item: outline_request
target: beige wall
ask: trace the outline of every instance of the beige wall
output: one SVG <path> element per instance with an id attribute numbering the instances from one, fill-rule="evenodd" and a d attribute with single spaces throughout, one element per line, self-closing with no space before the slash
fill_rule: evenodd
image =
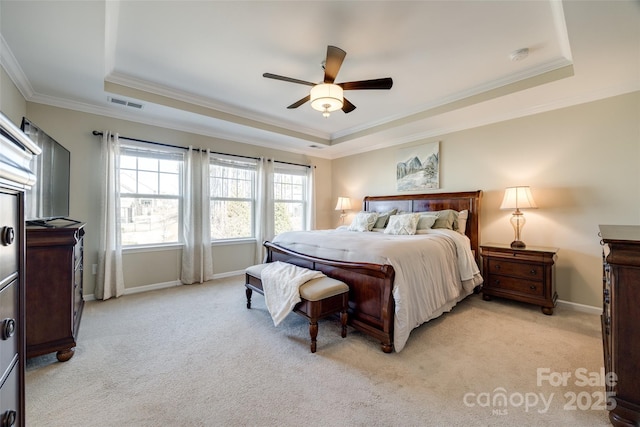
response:
<path id="1" fill-rule="evenodd" d="M 0 66 L 0 109 L 12 122 L 18 126 L 20 126 L 22 118 L 26 112 L 26 101 L 7 74 L 2 66 Z"/>
<path id="2" fill-rule="evenodd" d="M 28 102 L 26 116 L 71 151 L 71 184 L 70 217 L 87 223 L 85 239 L 85 295 L 92 295 L 95 287 L 95 277 L 92 273 L 92 265 L 97 263 L 97 253 L 98 237 L 96 229 L 99 217 L 100 165 L 100 138 L 92 135 L 92 130 L 110 130 L 124 136 L 185 146 L 191 145 L 220 152 L 252 156 L 269 156 L 277 160 L 316 165 L 316 176 L 319 182 L 331 182 L 331 161 L 282 151 L 228 141 L 111 118 Z M 142 251 L 126 251 L 123 255 L 123 265 L 127 292 L 137 287 L 173 282 L 179 279 L 181 249 L 173 249 Z M 253 263 L 255 243 L 213 245 L 214 275 L 240 271 Z M 317 224 L 320 229 L 328 227 L 329 216 L 322 213 L 331 211 L 331 187 L 319 185 L 316 195 L 319 214 Z"/>
<path id="3" fill-rule="evenodd" d="M 333 196 L 346 195 L 358 203 L 366 195 L 398 194 L 395 188 L 396 149 L 440 140 L 440 191 L 483 190 L 481 226 L 481 242 L 512 242 L 513 230 L 509 223 L 510 211 L 499 210 L 504 188 L 515 185 L 530 185 L 539 209 L 525 211 L 527 222 L 523 230 L 523 239 L 528 245 L 559 247 L 557 267 L 557 290 L 559 299 L 596 307 L 601 305 L 602 269 L 598 230 L 598 224 L 640 224 L 640 92 L 436 137 L 413 143 L 333 160 Z"/>

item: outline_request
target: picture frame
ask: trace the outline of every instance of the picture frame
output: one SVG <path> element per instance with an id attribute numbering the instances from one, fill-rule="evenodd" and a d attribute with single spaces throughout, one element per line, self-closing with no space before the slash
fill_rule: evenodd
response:
<path id="1" fill-rule="evenodd" d="M 397 152 L 397 161 L 396 170 L 397 174 L 396 183 L 397 191 L 421 191 L 439 188 L 439 141 L 431 143 L 400 149 Z"/>

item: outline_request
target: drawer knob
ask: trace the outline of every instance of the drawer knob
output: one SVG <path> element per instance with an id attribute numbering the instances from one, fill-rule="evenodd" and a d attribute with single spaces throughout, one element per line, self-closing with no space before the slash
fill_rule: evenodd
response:
<path id="1" fill-rule="evenodd" d="M 3 320 L 2 325 L 2 340 L 6 340 L 12 337 L 14 334 L 16 330 L 16 324 L 15 319 L 11 318 L 7 318 Z"/>
<path id="2" fill-rule="evenodd" d="M 0 241 L 3 246 L 8 246 L 10 245 L 14 242 L 15 238 L 15 231 L 13 227 L 5 226 L 7 227 L 3 227 L 0 236 Z"/>
<path id="3" fill-rule="evenodd" d="M 2 414 L 1 425 L 3 427 L 9 427 L 15 425 L 17 417 L 17 412 L 14 410 L 7 410 Z"/>
<path id="4" fill-rule="evenodd" d="M 530 272 L 531 275 L 537 275 L 537 270 L 535 269 L 531 269 Z"/>
<path id="5" fill-rule="evenodd" d="M 531 285 L 530 288 L 530 290 L 536 290 L 536 286 L 535 285 Z"/>

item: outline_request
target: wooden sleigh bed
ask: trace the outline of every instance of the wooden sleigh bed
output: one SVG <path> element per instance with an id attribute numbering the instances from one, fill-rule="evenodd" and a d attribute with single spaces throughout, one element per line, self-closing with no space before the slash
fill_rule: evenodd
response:
<path id="1" fill-rule="evenodd" d="M 380 264 L 340 261 L 321 258 L 297 252 L 268 241 L 263 244 L 267 250 L 267 262 L 282 261 L 322 272 L 328 276 L 344 282 L 349 286 L 349 324 L 358 330 L 373 337 L 381 342 L 382 351 L 389 353 L 393 351 L 394 335 L 394 321 L 395 305 L 392 292 L 396 273 L 393 266 L 386 264 Z M 470 192 L 440 193 L 365 197 L 363 203 L 363 211 L 384 212 L 396 208 L 400 211 L 415 212 L 436 211 L 450 209 L 457 211 L 469 210 L 465 233 L 470 240 L 471 247 L 477 263 L 479 255 L 480 232 L 479 225 L 480 206 L 482 195 L 480 190 Z"/>

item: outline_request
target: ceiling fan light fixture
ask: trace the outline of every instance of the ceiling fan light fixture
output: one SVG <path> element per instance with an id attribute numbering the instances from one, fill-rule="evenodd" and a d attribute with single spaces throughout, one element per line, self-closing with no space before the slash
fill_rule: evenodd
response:
<path id="1" fill-rule="evenodd" d="M 323 113 L 323 117 L 329 117 L 330 112 L 338 110 L 343 107 L 343 88 L 334 84 L 321 83 L 313 87 L 310 92 L 310 99 L 312 108 Z"/>

